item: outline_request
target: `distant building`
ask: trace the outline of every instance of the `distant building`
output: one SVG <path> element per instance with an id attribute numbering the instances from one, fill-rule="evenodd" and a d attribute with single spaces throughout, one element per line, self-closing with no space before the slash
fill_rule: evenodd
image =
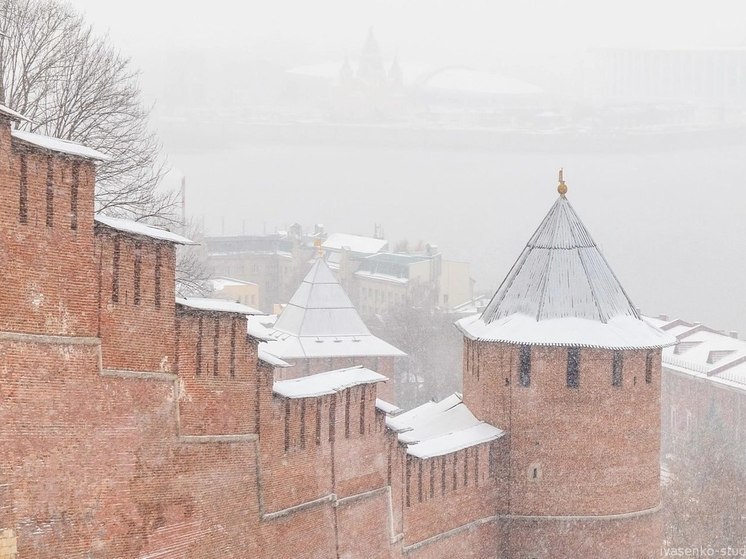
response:
<path id="1" fill-rule="evenodd" d="M 262 235 L 220 236 L 206 237 L 204 241 L 208 254 L 208 262 L 216 275 L 252 282 L 259 286 L 258 308 L 266 312 L 272 312 L 274 304 L 286 302 L 290 297 L 310 267 L 309 261 L 314 253 L 314 240 L 324 238 L 323 227 L 317 226 L 312 235 L 304 235 L 300 226 L 295 224 L 286 232 Z"/>
<path id="2" fill-rule="evenodd" d="M 259 293 L 259 288 L 258 284 L 252 282 L 223 277 L 211 279 L 210 284 L 213 290 L 212 297 L 234 301 L 256 308 L 260 304 Z"/>
<path id="3" fill-rule="evenodd" d="M 670 500 L 665 509 L 670 516 L 667 538 L 673 547 L 697 540 L 704 545 L 742 545 L 742 537 L 746 532 L 746 341 L 739 339 L 736 332 L 721 332 L 701 324 L 660 316 L 646 320 L 668 333 L 677 337 L 678 345 L 663 349 L 663 379 L 661 420 L 662 430 L 662 464 L 668 476 L 667 488 Z"/>
<path id="4" fill-rule="evenodd" d="M 411 305 L 430 308 L 438 308 L 449 311 L 473 298 L 473 281 L 470 276 L 468 263 L 444 260 L 437 246 L 428 244 L 423 253 L 408 254 L 402 253 L 379 253 L 363 259 L 354 274 L 359 304 L 362 311 L 365 315 L 382 314 L 392 306 Z"/>

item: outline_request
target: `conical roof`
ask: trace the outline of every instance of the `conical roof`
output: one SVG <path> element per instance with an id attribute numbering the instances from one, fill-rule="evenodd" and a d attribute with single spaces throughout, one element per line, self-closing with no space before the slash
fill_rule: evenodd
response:
<path id="1" fill-rule="evenodd" d="M 661 347 L 672 342 L 669 336 L 643 321 L 589 233 L 565 196 L 561 195 L 543 220 L 481 316 L 463 319 L 458 323 L 465 335 L 476 339 L 545 345 L 568 345 L 617 348 Z"/>
<path id="2" fill-rule="evenodd" d="M 371 334 L 368 330 L 348 296 L 323 260 L 319 257 L 314 264 L 276 322 L 275 329 L 298 336 L 362 336 Z"/>
<path id="3" fill-rule="evenodd" d="M 403 352 L 384 341 L 372 335 L 360 317 L 353 304 L 323 259 L 318 258 L 270 331 L 271 340 L 266 348 L 268 352 L 282 358 L 345 356 L 404 356 Z"/>

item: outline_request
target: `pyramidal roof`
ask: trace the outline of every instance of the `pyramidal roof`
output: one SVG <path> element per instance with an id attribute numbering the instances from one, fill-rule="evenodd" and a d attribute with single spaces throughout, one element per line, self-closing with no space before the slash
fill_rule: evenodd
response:
<path id="1" fill-rule="evenodd" d="M 292 358 L 334 356 L 401 356 L 406 355 L 390 344 L 372 335 L 360 317 L 353 304 L 323 259 L 319 257 L 271 329 L 270 336 L 273 340 L 268 342 L 267 351 L 281 358 Z"/>
<path id="2" fill-rule="evenodd" d="M 533 235 L 481 316 L 468 317 L 456 323 L 466 336 L 475 339 L 544 345 L 565 345 L 614 348 L 642 348 L 662 347 L 676 342 L 671 337 L 641 319 L 633 304 L 565 195 L 561 194 Z"/>

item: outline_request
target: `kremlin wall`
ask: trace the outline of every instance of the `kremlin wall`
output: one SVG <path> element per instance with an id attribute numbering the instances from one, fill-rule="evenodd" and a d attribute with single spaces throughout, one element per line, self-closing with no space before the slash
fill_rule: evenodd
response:
<path id="1" fill-rule="evenodd" d="M 319 355 L 302 375 L 277 376 L 286 363 L 273 349 L 311 343 L 303 329 L 312 326 L 314 337 L 324 330 L 324 300 L 340 301 L 340 288 L 319 258 L 291 304 L 303 321 L 280 315 L 268 336 L 257 335 L 246 319 L 254 310 L 233 302 L 175 298 L 175 247 L 190 240 L 154 227 L 94 214 L 95 165 L 107 156 L 75 144 L 14 129 L 23 116 L 0 106 L 0 275 L 0 558 L 160 559 L 205 558 L 460 558 L 549 559 L 595 557 L 623 559 L 657 557 L 661 544 L 659 471 L 661 348 L 676 341 L 642 321 L 564 195 L 564 189 L 484 313 L 458 322 L 464 337 L 464 392 L 405 412 L 381 397 L 389 380 L 374 368 L 378 360 L 373 349 L 346 356 Z M 317 370 L 323 356 L 336 370 Z M 343 309 L 351 324 L 356 322 L 346 300 Z M 331 348 L 341 332 L 329 330 Z"/>

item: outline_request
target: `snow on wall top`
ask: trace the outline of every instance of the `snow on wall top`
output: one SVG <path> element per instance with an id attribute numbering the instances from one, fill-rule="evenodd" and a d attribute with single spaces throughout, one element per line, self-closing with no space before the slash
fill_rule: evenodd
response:
<path id="1" fill-rule="evenodd" d="M 460 320 L 457 325 L 467 337 L 474 339 L 543 345 L 574 345 L 584 347 L 624 348 L 642 348 L 661 347 L 675 343 L 674 339 L 641 319 L 634 306 L 583 224 L 564 195 L 559 197 L 542 222 L 480 317 L 470 317 Z"/>
<path id="2" fill-rule="evenodd" d="M 17 111 L 15 111 L 4 105 L 0 104 L 0 115 L 10 118 L 12 120 L 20 121 L 31 122 L 31 120 Z"/>
<path id="3" fill-rule="evenodd" d="M 245 305 L 235 302 L 223 299 L 202 298 L 198 297 L 180 298 L 176 297 L 176 304 L 195 309 L 214 312 L 223 312 L 246 315 L 251 315 L 262 314 L 262 312 Z"/>
<path id="4" fill-rule="evenodd" d="M 268 351 L 264 346 L 264 344 L 259 344 L 258 349 L 258 359 L 274 367 L 285 368 L 292 366 L 283 360 L 275 356 Z"/>
<path id="5" fill-rule="evenodd" d="M 327 249 L 340 250 L 344 248 L 349 248 L 351 252 L 363 254 L 373 254 L 379 252 L 385 248 L 388 244 L 386 240 L 342 233 L 333 233 L 323 242 L 322 247 Z"/>
<path id="6" fill-rule="evenodd" d="M 189 245 L 193 245 L 198 244 L 189 239 L 180 235 L 171 232 L 165 229 L 130 220 L 108 216 L 103 214 L 98 214 L 94 217 L 96 222 L 116 230 L 120 231 L 148 237 L 159 240 L 168 241 L 176 244 Z"/>
<path id="7" fill-rule="evenodd" d="M 341 356 L 405 356 L 403 352 L 371 334 L 347 295 L 323 259 L 317 259 L 309 272 L 272 327 L 264 325 L 263 339 L 272 339 L 271 352 L 284 359 Z"/>
<path id="8" fill-rule="evenodd" d="M 463 403 L 460 394 L 455 394 L 438 402 L 428 402 L 413 409 L 395 416 L 386 418 L 387 427 L 397 432 L 400 443 L 407 445 L 407 454 L 423 459 L 439 456 L 497 439 L 504 435 L 504 431 L 477 419 Z"/>
<path id="9" fill-rule="evenodd" d="M 388 378 L 371 370 L 361 367 L 351 367 L 312 375 L 299 378 L 273 382 L 273 393 L 288 398 L 298 398 L 315 397 L 332 394 L 354 386 L 388 381 Z"/>
<path id="10" fill-rule="evenodd" d="M 24 142 L 44 149 L 88 159 L 100 161 L 110 161 L 111 157 L 103 153 L 78 143 L 71 141 L 14 129 L 11 132 L 12 137 Z"/>

